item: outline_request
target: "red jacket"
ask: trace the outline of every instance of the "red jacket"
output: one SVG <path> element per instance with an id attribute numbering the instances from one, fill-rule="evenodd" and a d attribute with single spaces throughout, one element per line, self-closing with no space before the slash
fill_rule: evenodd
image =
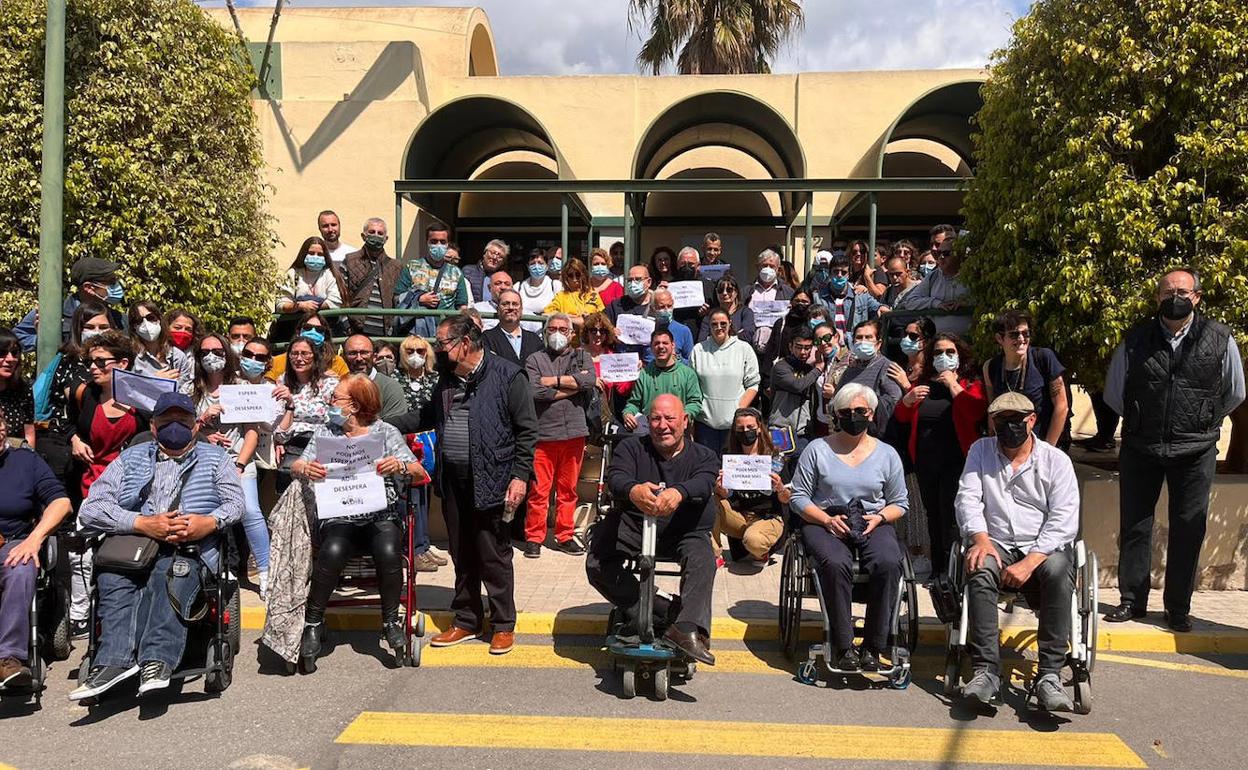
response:
<path id="1" fill-rule="evenodd" d="M 986 418 L 987 399 L 983 382 L 976 380 L 960 379 L 959 384 L 964 390 L 953 399 L 952 414 L 955 430 L 964 456 L 968 453 L 971 446 L 982 434 L 981 426 Z M 916 451 L 918 422 L 915 418 L 921 402 L 917 402 L 912 406 L 907 406 L 903 398 L 897 404 L 893 413 L 898 422 L 910 424 L 910 435 L 908 441 L 908 448 L 911 459 L 917 462 Z"/>

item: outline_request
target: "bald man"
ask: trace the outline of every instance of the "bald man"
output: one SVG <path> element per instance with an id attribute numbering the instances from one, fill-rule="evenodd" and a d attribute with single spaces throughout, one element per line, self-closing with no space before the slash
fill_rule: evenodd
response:
<path id="1" fill-rule="evenodd" d="M 614 502 L 610 513 L 595 526 L 586 565 L 589 582 L 626 617 L 620 636 L 637 634 L 641 584 L 626 562 L 639 558 L 643 515 L 657 518 L 657 556 L 675 557 L 680 563 L 680 597 L 669 601 L 660 594 L 654 598 L 655 632 L 691 659 L 713 666 L 715 657 L 709 652 L 712 591 L 716 568 L 709 537 L 716 513 L 713 489 L 720 466 L 716 452 L 695 443 L 687 436 L 690 421 L 679 398 L 667 394 L 656 397 L 648 410 L 649 433 L 624 440 L 615 451 L 606 481 Z"/>

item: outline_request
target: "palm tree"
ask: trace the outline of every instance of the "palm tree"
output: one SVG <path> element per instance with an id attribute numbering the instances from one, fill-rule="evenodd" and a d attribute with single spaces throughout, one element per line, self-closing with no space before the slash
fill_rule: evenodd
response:
<path id="1" fill-rule="evenodd" d="M 658 76 L 669 61 L 674 60 L 680 74 L 738 74 L 770 72 L 770 62 L 784 42 L 800 30 L 804 22 L 801 0 L 630 0 L 629 23 L 631 29 L 635 21 L 648 25 L 650 32 L 637 58 L 638 65 Z"/>

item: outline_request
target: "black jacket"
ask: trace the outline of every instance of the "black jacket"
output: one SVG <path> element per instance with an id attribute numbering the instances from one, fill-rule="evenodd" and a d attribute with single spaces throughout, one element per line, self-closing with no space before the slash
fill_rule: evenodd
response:
<path id="1" fill-rule="evenodd" d="M 535 333 L 521 329 L 521 347 L 519 357 L 515 352 L 505 333 L 500 326 L 496 326 L 482 333 L 482 343 L 486 350 L 523 368 L 528 357 L 532 353 L 544 349 L 544 345 L 541 337 Z"/>
<path id="2" fill-rule="evenodd" d="M 611 495 L 618 503 L 618 508 L 624 515 L 641 516 L 627 495 L 635 484 L 649 482 L 679 489 L 684 500 L 670 517 L 658 520 L 658 531 L 661 537 L 670 529 L 674 532 L 710 531 L 714 523 L 717 505 L 712 493 L 720 467 L 719 456 L 712 450 L 694 442 L 686 434 L 684 450 L 670 460 L 664 460 L 647 435 L 631 437 L 621 442 L 613 454 L 606 481 Z"/>

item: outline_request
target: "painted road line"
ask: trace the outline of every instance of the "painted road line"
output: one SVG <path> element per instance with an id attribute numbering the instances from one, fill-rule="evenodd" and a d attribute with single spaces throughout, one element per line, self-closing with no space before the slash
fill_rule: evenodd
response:
<path id="1" fill-rule="evenodd" d="M 1098 649 L 1102 651 L 1157 653 L 1248 653 L 1248 629 L 1177 634 L 1161 628 L 1109 629 L 1101 624 Z M 519 613 L 515 633 L 522 635 L 557 636 L 605 636 L 607 619 L 605 615 L 557 613 Z M 778 624 L 772 619 L 752 619 L 747 621 L 720 617 L 712 621 L 712 639 L 722 641 L 774 641 L 779 639 Z M 377 609 L 331 608 L 327 614 L 327 623 L 334 630 L 380 631 L 380 619 Z M 1002 643 L 1007 649 L 1036 651 L 1036 629 L 1005 625 L 1001 630 Z M 946 640 L 945 628 L 930 619 L 924 619 L 920 626 L 920 646 L 943 647 Z M 244 629 L 260 630 L 264 628 L 265 608 L 261 606 L 246 606 L 242 609 Z M 452 616 L 448 611 L 435 610 L 427 613 L 428 627 L 435 632 L 449 628 Z M 817 622 L 811 620 L 803 625 L 802 640 L 818 642 L 820 631 Z"/>
<path id="2" fill-rule="evenodd" d="M 551 716 L 362 712 L 335 741 L 340 744 L 498 749 L 518 749 L 826 759 L 844 760 L 938 762 L 947 766 L 964 763 L 1023 766 L 1144 768 L 1146 763 L 1115 734 L 1069 732 L 1039 733 L 1026 730 L 961 729 L 646 719 L 623 719 Z"/>
<path id="3" fill-rule="evenodd" d="M 1204 665 L 1130 657 L 1122 655 L 1103 653 L 1098 653 L 1097 662 L 1102 661 L 1190 673 L 1195 673 L 1235 678 L 1248 679 L 1248 670 L 1240 670 Z"/>

